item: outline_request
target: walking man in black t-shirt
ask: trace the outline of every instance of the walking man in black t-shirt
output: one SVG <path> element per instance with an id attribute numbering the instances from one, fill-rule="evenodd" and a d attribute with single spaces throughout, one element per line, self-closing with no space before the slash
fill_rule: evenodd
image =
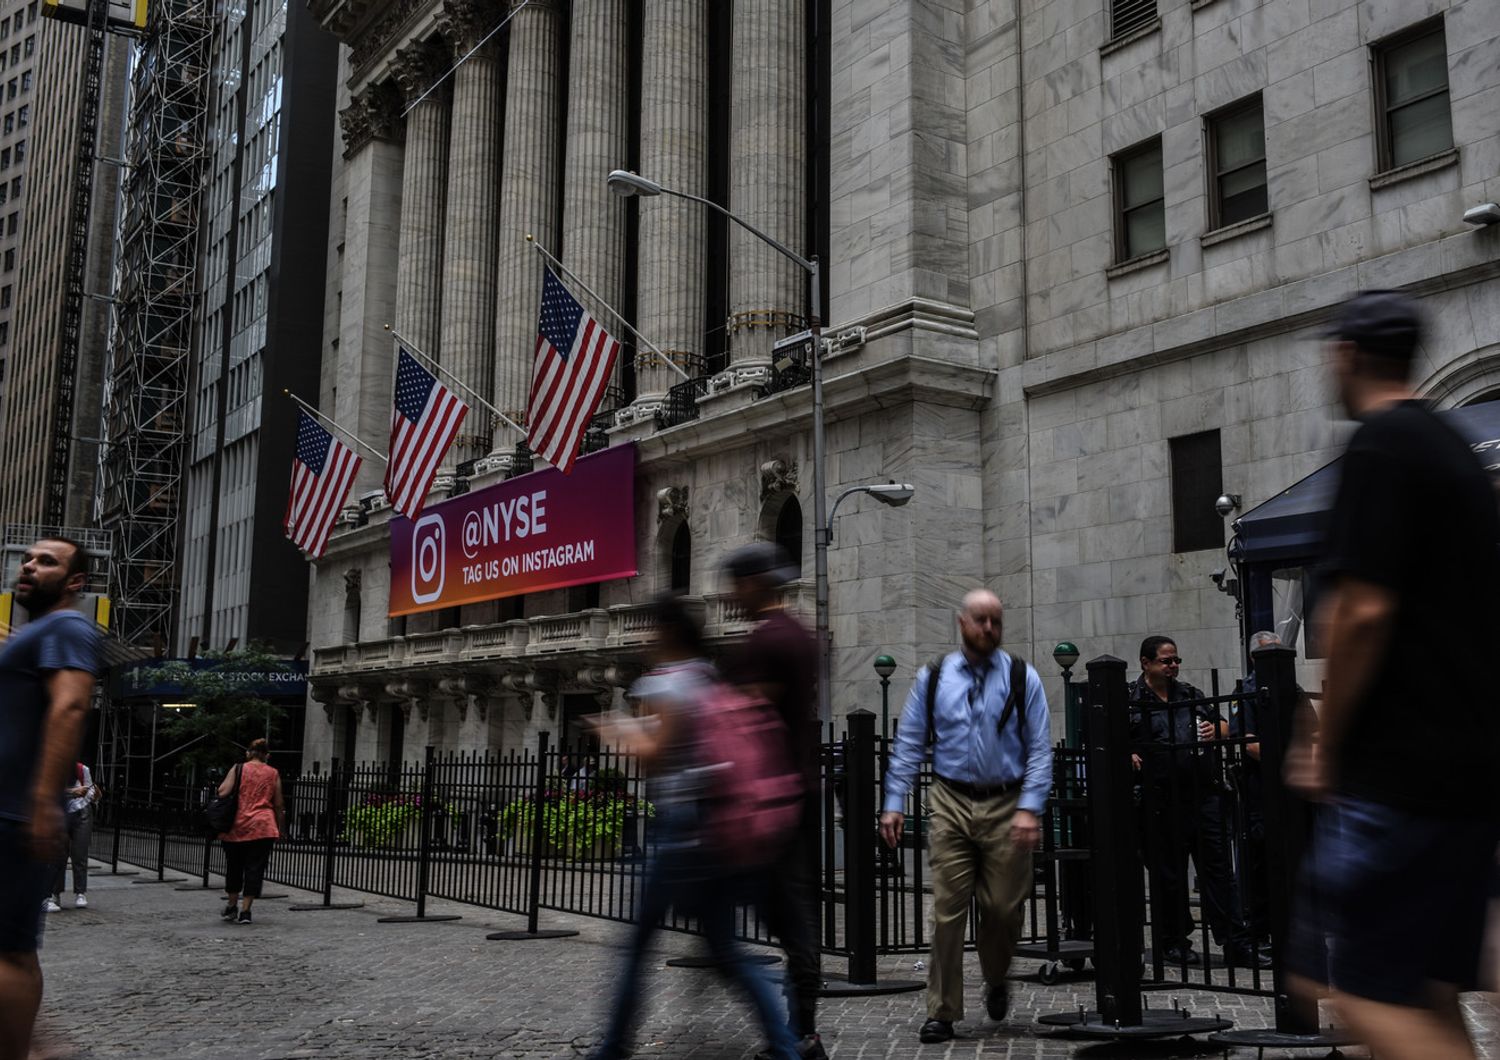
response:
<path id="1" fill-rule="evenodd" d="M 1413 302 L 1395 292 L 1365 292 L 1344 305 L 1332 334 L 1334 372 L 1341 400 L 1361 425 L 1349 442 L 1329 528 L 1327 570 L 1330 580 L 1324 601 L 1326 685 L 1316 734 L 1303 734 L 1288 761 L 1288 783 L 1326 804 L 1320 809 L 1306 868 L 1308 889 L 1293 934 L 1292 970 L 1305 980 L 1331 987 L 1338 1011 L 1349 1028 L 1383 1058 L 1475 1056 L 1458 1004 L 1458 991 L 1474 988 L 1500 824 L 1500 716 L 1484 667 L 1445 663 L 1454 642 L 1492 647 L 1500 634 L 1500 520 L 1491 484 L 1468 444 L 1416 397 L 1408 382 L 1422 327 Z"/>
<path id="2" fill-rule="evenodd" d="M 805 792 L 800 824 L 767 875 L 766 911 L 769 930 L 779 938 L 787 954 L 787 992 L 790 1022 L 802 1060 L 827 1057 L 816 1029 L 816 997 L 821 984 L 820 959 L 815 923 L 819 859 L 819 750 L 821 745 L 816 706 L 817 654 L 815 640 L 805 627 L 782 607 L 782 589 L 797 573 L 785 550 L 770 542 L 757 542 L 734 551 L 723 563 L 736 601 L 756 623 L 747 640 L 727 660 L 726 675 L 731 682 L 760 695 L 774 707 L 786 725 L 790 763 L 804 778 Z"/>

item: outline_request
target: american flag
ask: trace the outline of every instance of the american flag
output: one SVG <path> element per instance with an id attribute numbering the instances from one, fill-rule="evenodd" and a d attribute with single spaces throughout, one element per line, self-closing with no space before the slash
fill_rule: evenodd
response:
<path id="1" fill-rule="evenodd" d="M 330 533 L 363 460 L 304 411 L 300 413 L 289 500 L 284 522 L 286 536 L 313 559 L 323 554 Z"/>
<path id="2" fill-rule="evenodd" d="M 420 513 L 434 477 L 468 410 L 468 406 L 417 362 L 406 349 L 399 349 L 395 384 L 389 456 L 385 480 L 385 491 L 393 508 L 413 519 Z"/>
<path id="3" fill-rule="evenodd" d="M 528 408 L 528 444 L 535 452 L 564 473 L 570 473 L 583 436 L 610 379 L 620 344 L 576 301 L 548 267 L 545 272 L 531 390 Z"/>

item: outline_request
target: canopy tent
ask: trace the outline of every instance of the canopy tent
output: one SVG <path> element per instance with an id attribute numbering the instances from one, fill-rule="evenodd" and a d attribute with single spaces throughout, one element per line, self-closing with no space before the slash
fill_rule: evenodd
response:
<path id="1" fill-rule="evenodd" d="M 1292 559 L 1310 560 L 1319 554 L 1325 518 L 1332 506 L 1337 488 L 1340 462 L 1336 459 L 1246 513 L 1235 524 L 1236 536 L 1230 547 L 1230 554 L 1236 561 L 1253 564 Z M 1470 443 L 1490 473 L 1500 479 L 1500 400 L 1442 412 L 1442 418 Z"/>

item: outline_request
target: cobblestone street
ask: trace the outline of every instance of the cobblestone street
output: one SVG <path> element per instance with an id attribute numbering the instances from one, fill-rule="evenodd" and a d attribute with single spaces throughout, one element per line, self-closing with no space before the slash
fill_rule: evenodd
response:
<path id="1" fill-rule="evenodd" d="M 577 927 L 579 936 L 552 941 L 489 942 L 485 932 L 523 926 L 518 919 L 465 907 L 432 907 L 429 912 L 461 912 L 460 921 L 424 924 L 377 924 L 377 916 L 410 913 L 410 906 L 366 897 L 363 909 L 297 912 L 287 907 L 315 897 L 268 883 L 268 898 L 256 903 L 254 926 L 233 926 L 218 920 L 217 891 L 177 890 L 170 884 L 135 884 L 140 877 L 95 876 L 90 885 L 91 907 L 49 916 L 42 958 L 47 982 L 39 1057 L 78 1060 L 89 1058 L 379 1058 L 580 1057 L 595 1044 L 614 976 L 622 925 L 543 914 L 544 926 Z M 1018 964 L 1011 1021 L 1000 1026 L 983 1018 L 977 962 L 970 960 L 969 1020 L 959 1025 L 960 1038 L 944 1046 L 919 1046 L 921 994 L 823 1001 L 820 1022 L 833 1057 L 1017 1057 L 1194 1055 L 1158 1046 L 1147 1052 L 1071 1041 L 1035 1027 L 1034 1017 L 1092 1002 L 1092 980 L 1044 988 L 1033 979 L 1035 961 Z M 696 953 L 694 939 L 665 934 L 650 968 L 651 993 L 641 1017 L 637 1056 L 713 1059 L 750 1057 L 761 1044 L 747 1007 L 708 972 L 661 967 L 666 957 Z M 1263 1026 L 1270 1017 L 1269 1001 L 1183 992 L 1181 1001 L 1199 1012 L 1221 1011 L 1242 1026 Z M 1473 997 L 1470 1012 L 1486 1020 L 1486 1056 L 1500 1056 L 1493 1010 L 1486 999 Z M 883 960 L 881 975 L 921 978 L 910 958 Z M 1170 995 L 1157 994 L 1152 1004 L 1169 1004 Z"/>

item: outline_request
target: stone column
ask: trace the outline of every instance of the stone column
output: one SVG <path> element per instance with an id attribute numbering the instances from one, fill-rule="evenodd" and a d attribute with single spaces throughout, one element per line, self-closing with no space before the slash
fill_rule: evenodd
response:
<path id="1" fill-rule="evenodd" d="M 540 256 L 524 239 L 529 233 L 555 254 L 558 246 L 557 213 L 560 122 L 559 77 L 562 27 L 559 0 L 531 0 L 511 21 L 506 91 L 504 147 L 500 189 L 499 267 L 495 337 L 495 405 L 509 417 L 522 424 L 529 394 L 542 275 Z M 501 423 L 494 435 L 496 453 L 512 451 L 519 440 L 512 430 Z"/>
<path id="2" fill-rule="evenodd" d="M 437 358 L 440 354 L 440 326 L 449 116 L 445 94 L 441 88 L 424 96 L 447 67 L 446 51 L 433 43 L 419 42 L 399 51 L 394 71 L 406 105 L 405 140 L 395 319 L 396 331 L 423 352 Z"/>
<path id="3" fill-rule="evenodd" d="M 441 23 L 442 33 L 453 49 L 453 60 L 469 56 L 454 73 L 444 233 L 440 348 L 443 367 L 476 392 L 487 395 L 493 384 L 491 346 L 494 330 L 500 91 L 501 72 L 498 58 L 489 47 L 469 55 L 499 15 L 488 5 L 472 0 L 446 0 Z M 455 463 L 478 458 L 489 449 L 489 413 L 462 394 L 471 409 L 448 457 Z"/>
<path id="4" fill-rule="evenodd" d="M 570 78 L 565 159 L 564 218 L 560 258 L 615 311 L 623 302 L 626 205 L 608 190 L 606 179 L 612 169 L 628 167 L 629 0 L 574 0 L 570 28 Z M 622 340 L 627 338 L 615 317 L 596 306 L 589 306 L 612 335 Z M 618 408 L 618 396 L 606 392 L 600 409 Z M 619 386 L 621 364 L 610 383 Z"/>
<path id="5" fill-rule="evenodd" d="M 334 419 L 357 433 L 361 439 L 383 452 L 389 440 L 392 362 L 392 342 L 384 326 L 393 319 L 402 203 L 401 192 L 403 161 L 400 140 L 400 93 L 389 83 L 375 83 L 362 90 L 339 115 L 344 142 L 346 202 L 344 224 L 344 252 L 338 263 L 342 273 Z M 379 461 L 366 459 L 350 495 L 350 504 L 367 490 L 379 488 L 385 470 Z"/>
<path id="6" fill-rule="evenodd" d="M 806 255 L 806 35 L 803 0 L 735 0 L 733 20 L 730 210 L 797 252 Z M 808 285 L 805 271 L 738 226 L 731 224 L 729 242 L 731 268 L 729 334 L 731 360 L 737 374 L 746 379 L 764 374 L 769 365 L 774 341 L 804 327 Z"/>
<path id="7" fill-rule="evenodd" d="M 646 0 L 643 25 L 640 172 L 665 185 L 691 194 L 706 195 L 707 92 L 707 0 Z M 705 297 L 705 207 L 667 197 L 639 198 L 638 319 L 641 331 L 692 376 L 701 371 Z M 637 405 L 647 409 L 659 403 L 669 387 L 682 378 L 647 351 L 637 357 Z"/>

